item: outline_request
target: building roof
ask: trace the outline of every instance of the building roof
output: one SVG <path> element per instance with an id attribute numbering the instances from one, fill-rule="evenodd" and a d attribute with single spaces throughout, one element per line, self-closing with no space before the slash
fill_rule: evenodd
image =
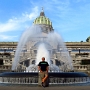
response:
<path id="1" fill-rule="evenodd" d="M 43 7 L 41 13 L 40 11 L 40 16 L 35 19 L 33 23 L 36 24 L 40 24 L 51 25 L 52 27 L 52 23 L 49 19 L 49 18 L 46 17 L 44 12 L 43 9 Z"/>

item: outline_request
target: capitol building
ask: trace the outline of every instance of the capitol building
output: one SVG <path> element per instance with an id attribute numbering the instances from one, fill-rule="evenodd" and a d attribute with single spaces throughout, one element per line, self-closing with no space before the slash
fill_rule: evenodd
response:
<path id="1" fill-rule="evenodd" d="M 35 19 L 33 23 L 33 24 L 38 25 L 41 27 L 42 31 L 43 39 L 42 37 L 35 40 L 31 42 L 28 42 L 23 49 L 23 51 L 20 56 L 20 60 L 18 65 L 18 69 L 22 68 L 23 69 L 24 69 L 30 65 L 31 64 L 35 64 L 36 57 L 37 53 L 37 47 L 40 42 L 41 42 L 42 38 L 43 40 L 46 39 L 48 33 L 53 32 L 54 32 L 53 25 L 52 27 L 52 22 L 46 17 L 44 12 L 43 9 L 40 13 L 40 16 Z M 90 40 L 87 41 L 89 42 L 82 42 L 84 41 L 78 42 L 64 42 L 67 48 L 67 50 L 71 58 L 73 67 L 74 67 L 74 71 L 86 72 L 86 73 L 90 74 Z M 18 42 L 0 42 L 0 72 L 9 71 L 11 71 L 12 65 L 15 55 L 16 50 L 17 48 Z M 60 46 L 59 45 L 55 46 L 49 43 L 49 44 L 47 43 L 48 50 L 50 54 L 50 62 L 53 64 L 58 65 L 56 66 L 60 67 L 62 58 L 68 58 L 64 56 L 60 56 L 61 51 L 62 51 Z"/>

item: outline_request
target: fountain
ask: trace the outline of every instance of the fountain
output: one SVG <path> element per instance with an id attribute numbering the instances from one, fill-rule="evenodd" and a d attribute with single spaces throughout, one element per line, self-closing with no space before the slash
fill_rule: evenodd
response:
<path id="1" fill-rule="evenodd" d="M 53 85 L 58 84 L 72 84 L 81 83 L 85 83 L 90 81 L 90 79 L 87 74 L 80 72 L 72 72 L 70 71 L 74 71 L 70 56 L 69 55 L 69 54 L 65 45 L 63 42 L 62 37 L 61 39 L 60 35 L 55 32 L 51 32 L 45 36 L 42 35 L 42 28 L 41 30 L 40 25 L 32 25 L 32 27 L 31 27 L 23 33 L 21 38 L 18 44 L 17 49 L 16 51 L 14 60 L 12 66 L 12 71 L 14 72 L 5 72 L 0 74 L 0 82 L 4 83 L 17 84 L 37 84 L 38 82 L 38 72 L 37 65 L 43 56 L 44 58 L 45 56 L 46 61 L 48 62 L 50 66 L 49 71 L 49 84 L 55 84 Z M 37 53 L 36 57 L 35 64 L 31 64 L 23 70 L 21 69 L 23 68 L 19 68 L 19 70 L 18 70 L 17 66 L 18 68 L 18 63 L 20 62 L 20 58 L 22 55 L 22 51 L 25 46 L 26 45 L 32 41 L 36 41 L 35 40 L 39 42 L 37 46 Z M 48 49 L 48 45 L 50 45 L 51 43 L 51 47 L 56 46 L 58 46 L 59 45 L 62 50 L 61 52 L 60 50 L 60 57 L 64 56 L 67 58 L 62 58 L 60 66 L 55 65 L 50 62 L 50 57 L 51 59 L 52 54 L 49 53 Z M 58 48 L 57 49 L 58 51 Z"/>
<path id="2" fill-rule="evenodd" d="M 13 62 L 12 65 L 12 72 L 4 72 L 0 74 L 0 82 L 6 84 L 4 83 L 17 84 L 27 84 L 31 85 L 34 84 L 34 85 L 38 83 L 38 71 L 37 66 L 39 62 L 40 62 L 42 57 L 45 57 L 45 59 L 49 64 L 49 84 L 55 84 L 53 85 L 60 84 L 72 84 L 81 83 L 85 83 L 90 81 L 90 79 L 87 74 L 80 72 L 74 72 L 74 70 L 71 58 L 67 49 L 65 43 L 64 43 L 62 38 L 58 33 L 54 32 L 52 25 L 52 22 L 47 18 L 46 18 L 42 8 L 42 12 L 41 12 L 39 17 L 35 19 L 34 24 L 23 33 L 20 39 L 15 53 L 15 57 Z M 23 64 L 27 59 L 28 58 L 29 60 L 28 65 Z M 34 49 L 35 51 L 35 52 L 33 51 Z M 33 60 L 34 59 L 36 60 Z"/>
<path id="3" fill-rule="evenodd" d="M 31 65 L 28 67 L 27 68 L 28 72 L 29 70 L 31 71 L 35 71 L 30 69 L 32 66 L 35 70 L 36 72 L 37 67 L 36 67 L 39 62 L 40 62 L 42 57 L 45 57 L 45 59 L 49 64 L 50 66 L 50 71 L 65 71 L 70 70 L 72 71 L 73 69 L 72 61 L 70 57 L 66 47 L 62 39 L 59 34 L 58 34 L 55 32 L 51 32 L 46 35 L 48 36 L 43 36 L 42 33 L 42 29 L 41 31 L 40 25 L 32 25 L 32 27 L 27 30 L 23 33 L 21 38 L 18 44 L 17 49 L 15 54 L 15 58 L 13 63 L 12 66 L 12 70 L 18 69 L 17 68 L 17 66 L 20 60 L 20 56 L 22 53 L 22 51 L 25 46 L 28 42 L 31 43 L 33 41 L 37 41 L 39 42 L 37 46 L 37 54 L 35 62 L 35 65 Z M 57 47 L 59 44 L 61 50 L 62 48 L 62 51 L 57 51 L 60 52 L 60 57 L 62 57 L 61 61 L 59 62 L 61 63 L 60 68 L 55 65 L 51 64 L 50 60 L 51 56 L 48 50 L 50 46 L 52 52 L 52 47 Z M 52 67 L 54 69 L 52 70 L 51 69 Z M 35 66 L 36 68 L 36 69 L 34 68 Z"/>

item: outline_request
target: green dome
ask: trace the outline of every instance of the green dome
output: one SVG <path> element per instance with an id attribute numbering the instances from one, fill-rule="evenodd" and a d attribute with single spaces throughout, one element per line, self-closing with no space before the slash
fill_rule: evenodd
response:
<path id="1" fill-rule="evenodd" d="M 48 19 L 50 18 L 45 17 L 45 15 L 43 11 L 39 14 L 41 15 L 35 19 L 33 23 L 36 24 L 40 24 L 51 25 L 52 27 L 52 22 Z"/>

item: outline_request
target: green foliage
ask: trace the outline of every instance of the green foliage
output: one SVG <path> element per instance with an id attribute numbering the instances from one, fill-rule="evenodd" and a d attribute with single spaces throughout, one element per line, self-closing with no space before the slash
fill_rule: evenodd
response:
<path id="1" fill-rule="evenodd" d="M 90 42 L 90 35 L 86 40 L 86 42 Z"/>

